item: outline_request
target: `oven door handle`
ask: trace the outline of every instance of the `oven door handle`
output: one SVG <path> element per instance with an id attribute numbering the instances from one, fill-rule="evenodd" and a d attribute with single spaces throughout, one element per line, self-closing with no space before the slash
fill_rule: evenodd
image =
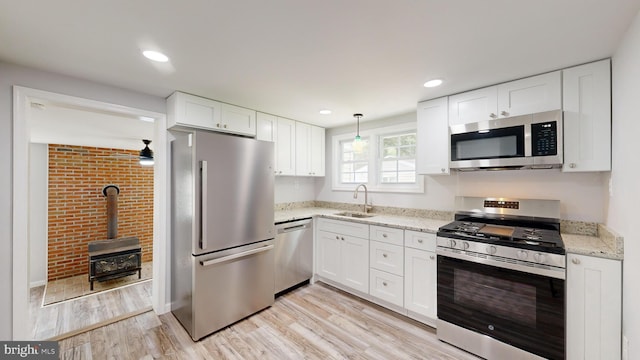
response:
<path id="1" fill-rule="evenodd" d="M 436 250 L 437 255 L 448 257 L 471 262 L 481 264 L 512 270 L 565 280 L 566 276 L 566 272 L 565 269 L 546 265 L 534 264 L 536 265 L 524 265 L 527 264 L 533 264 L 531 263 L 527 263 L 517 260 L 513 260 L 486 254 L 480 254 L 460 251 L 438 246 Z"/>

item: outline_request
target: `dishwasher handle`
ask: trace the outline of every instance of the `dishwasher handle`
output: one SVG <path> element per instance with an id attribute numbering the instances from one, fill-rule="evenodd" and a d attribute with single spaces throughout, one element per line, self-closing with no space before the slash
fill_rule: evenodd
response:
<path id="1" fill-rule="evenodd" d="M 311 221 L 309 220 L 304 220 L 306 221 L 301 221 L 289 223 L 284 223 L 276 226 L 277 232 L 277 234 L 281 234 L 290 232 L 297 231 L 309 228 L 311 225 Z"/>
<path id="2" fill-rule="evenodd" d="M 273 249 L 275 245 L 270 245 L 262 247 L 246 251 L 231 255 L 205 261 L 200 261 L 200 264 L 205 267 L 236 259 L 263 252 Z"/>

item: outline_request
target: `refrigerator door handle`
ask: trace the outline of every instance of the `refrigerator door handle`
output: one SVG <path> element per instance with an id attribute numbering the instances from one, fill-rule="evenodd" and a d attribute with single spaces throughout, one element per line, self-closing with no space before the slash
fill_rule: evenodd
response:
<path id="1" fill-rule="evenodd" d="M 275 245 L 266 246 L 250 250 L 235 254 L 215 259 L 204 261 L 200 261 L 200 264 L 205 267 L 236 259 L 263 252 L 273 249 Z"/>
<path id="2" fill-rule="evenodd" d="M 207 165 L 207 161 L 202 160 L 200 165 L 201 171 L 201 195 L 200 204 L 201 208 L 200 221 L 200 245 L 201 249 L 207 249 L 207 223 L 206 219 L 208 219 L 207 208 L 207 203 L 206 199 L 208 199 L 207 180 L 208 169 Z"/>

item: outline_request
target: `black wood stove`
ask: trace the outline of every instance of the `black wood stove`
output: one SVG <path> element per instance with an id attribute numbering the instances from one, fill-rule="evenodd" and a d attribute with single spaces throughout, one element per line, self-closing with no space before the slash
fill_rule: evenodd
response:
<path id="1" fill-rule="evenodd" d="M 107 198 L 107 207 L 108 229 L 107 240 L 92 241 L 88 245 L 89 267 L 89 275 L 90 289 L 93 290 L 94 280 L 103 281 L 131 275 L 138 273 L 138 279 L 141 279 L 141 258 L 142 256 L 140 242 L 137 237 L 128 237 L 117 239 L 117 197 L 119 193 L 119 188 L 115 185 L 106 185 L 102 192 Z"/>

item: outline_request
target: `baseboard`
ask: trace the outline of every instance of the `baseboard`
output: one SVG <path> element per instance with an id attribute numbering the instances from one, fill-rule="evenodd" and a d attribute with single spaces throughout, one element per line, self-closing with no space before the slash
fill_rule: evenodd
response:
<path id="1" fill-rule="evenodd" d="M 159 309 L 154 309 L 157 315 L 162 315 L 170 312 L 171 310 L 171 303 L 165 303 L 164 306 Z"/>

